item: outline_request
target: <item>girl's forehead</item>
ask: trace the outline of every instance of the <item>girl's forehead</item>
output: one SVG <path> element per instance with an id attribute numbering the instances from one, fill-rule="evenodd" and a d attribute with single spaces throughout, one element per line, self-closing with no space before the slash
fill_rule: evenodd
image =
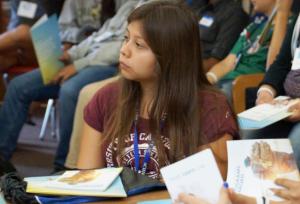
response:
<path id="1" fill-rule="evenodd" d="M 141 21 L 136 21 L 138 20 L 134 21 L 133 21 L 128 24 L 127 28 L 128 30 L 131 29 L 142 30 L 143 29 L 143 25 Z"/>
<path id="2" fill-rule="evenodd" d="M 130 22 L 127 27 L 127 32 L 128 32 L 133 35 L 135 35 L 142 38 L 145 38 L 143 25 L 141 21 L 132 21 L 134 22 Z"/>

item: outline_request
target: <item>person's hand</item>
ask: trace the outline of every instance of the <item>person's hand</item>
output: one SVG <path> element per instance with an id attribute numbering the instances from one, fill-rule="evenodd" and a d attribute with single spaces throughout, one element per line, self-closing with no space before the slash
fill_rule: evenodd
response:
<path id="1" fill-rule="evenodd" d="M 182 193 L 180 193 L 177 200 L 176 200 L 175 204 L 177 203 L 192 204 L 210 204 L 210 203 L 204 200 L 193 195 Z M 231 202 L 229 196 L 229 190 L 223 187 L 222 187 L 220 191 L 219 198 L 217 204 L 231 204 Z"/>
<path id="2" fill-rule="evenodd" d="M 267 91 L 261 90 L 263 91 L 260 91 L 257 97 L 256 101 L 256 105 L 258 105 L 266 103 L 272 103 L 274 99 L 273 95 L 272 95 Z"/>
<path id="3" fill-rule="evenodd" d="M 207 79 L 212 86 L 213 84 L 214 86 L 215 82 L 212 78 L 213 77 L 207 76 Z"/>
<path id="4" fill-rule="evenodd" d="M 294 0 L 276 0 L 277 11 L 284 12 L 290 12 L 293 1 Z"/>
<path id="5" fill-rule="evenodd" d="M 59 57 L 59 60 L 63 62 L 64 64 L 68 64 L 70 62 L 71 58 L 67 51 L 62 52 L 64 53 Z"/>
<path id="6" fill-rule="evenodd" d="M 230 199 L 231 200 L 233 204 L 256 204 L 256 198 L 250 197 L 240 194 L 238 194 L 230 190 L 230 195 L 229 193 Z"/>
<path id="7" fill-rule="evenodd" d="M 200 198 L 193 195 L 184 193 L 180 193 L 178 196 L 177 200 L 176 200 L 175 204 L 181 203 L 188 204 L 210 204 L 210 203 Z"/>
<path id="8" fill-rule="evenodd" d="M 295 104 L 290 107 L 288 111 L 292 112 L 292 115 L 287 118 L 287 120 L 292 122 L 296 122 L 300 121 L 300 99 L 295 99 L 295 100 L 290 102 L 295 103 Z"/>
<path id="9" fill-rule="evenodd" d="M 65 44 L 64 42 L 62 47 L 63 47 L 64 54 L 65 52 L 68 53 L 66 51 L 70 49 L 74 44 L 73 43 L 69 43 L 65 42 Z"/>
<path id="10" fill-rule="evenodd" d="M 217 204 L 256 204 L 256 198 L 245 196 L 244 195 L 235 193 L 232 189 L 229 189 L 222 187 L 220 191 L 220 195 Z M 211 204 L 206 201 L 202 199 L 195 197 L 195 196 L 182 193 L 181 193 L 175 203 L 176 204 L 177 202 L 181 202 L 185 204 Z"/>
<path id="11" fill-rule="evenodd" d="M 217 80 L 215 79 L 217 79 L 215 74 L 211 72 L 207 72 L 206 75 L 206 77 L 210 84 L 213 85 L 217 83 Z"/>
<path id="12" fill-rule="evenodd" d="M 275 182 L 276 184 L 281 186 L 285 188 L 283 189 L 271 189 L 275 194 L 276 195 L 284 199 L 286 200 L 278 203 L 283 204 L 299 204 L 300 202 L 300 182 L 298 181 L 294 181 L 287 179 L 276 179 Z"/>
<path id="13" fill-rule="evenodd" d="M 232 203 L 230 199 L 230 194 L 229 196 L 230 192 L 229 194 L 228 184 L 227 187 L 228 188 L 223 187 L 221 188 L 219 196 L 219 200 L 218 200 L 217 204 L 230 204 Z"/>
<path id="14" fill-rule="evenodd" d="M 61 70 L 58 73 L 54 78 L 52 81 L 52 83 L 57 84 L 61 84 L 77 73 L 77 71 L 74 66 L 75 65 L 71 64 L 65 67 Z"/>

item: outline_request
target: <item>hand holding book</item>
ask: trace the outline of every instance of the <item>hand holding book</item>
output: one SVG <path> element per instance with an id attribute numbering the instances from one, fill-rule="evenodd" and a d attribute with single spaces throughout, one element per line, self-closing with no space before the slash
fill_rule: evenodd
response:
<path id="1" fill-rule="evenodd" d="M 298 204 L 300 201 L 300 182 L 295 181 L 287 179 L 277 179 L 275 182 L 276 184 L 281 186 L 285 188 L 281 189 L 272 189 L 273 192 L 278 196 L 285 199 L 287 201 L 277 202 L 271 201 L 268 203 L 273 204 Z M 264 198 L 257 198 L 251 197 L 236 193 L 230 189 L 230 190 L 222 188 L 220 192 L 219 199 L 217 204 L 255 204 L 259 203 L 257 201 L 261 199 L 261 200 Z M 197 197 L 193 195 L 183 194 L 182 193 L 179 197 L 178 202 L 185 204 L 211 204 L 201 198 Z"/>
<path id="2" fill-rule="evenodd" d="M 71 60 L 71 58 L 67 51 L 62 52 L 64 53 L 59 57 L 59 60 L 63 62 L 65 65 L 70 64 Z"/>
<path id="3" fill-rule="evenodd" d="M 289 139 L 262 139 L 258 140 L 227 141 L 228 161 L 228 170 L 227 181 L 231 189 L 222 189 L 220 195 L 218 190 L 222 184 L 222 179 L 219 172 L 211 151 L 209 149 L 202 151 L 170 165 L 162 168 L 161 172 L 173 202 L 178 198 L 180 203 L 189 204 L 227 204 L 231 201 L 235 204 L 239 203 L 250 204 L 262 203 L 263 199 L 277 201 L 283 201 L 280 199 L 295 199 L 297 198 L 287 197 L 283 194 L 290 195 L 299 195 L 298 202 L 300 201 L 300 186 L 298 169 L 293 155 L 293 151 Z M 288 188 L 295 188 L 299 189 L 297 193 Z M 281 190 L 281 186 L 286 187 L 286 190 Z M 294 180 L 289 182 L 288 178 Z"/>
<path id="4" fill-rule="evenodd" d="M 52 83 L 57 84 L 61 84 L 63 83 L 71 77 L 77 73 L 77 71 L 74 66 L 74 64 L 69 64 L 71 65 L 68 65 L 61 69 L 54 77 L 52 81 Z"/>
<path id="5" fill-rule="evenodd" d="M 295 119 L 299 118 L 300 120 L 300 113 L 295 112 L 291 112 L 291 108 L 292 106 L 294 110 L 295 108 L 300 106 L 300 105 L 295 105 L 299 103 L 300 103 L 297 99 L 292 99 L 292 101 L 289 97 L 285 96 L 279 96 L 269 103 L 266 103 L 258 105 L 241 113 L 238 114 L 238 121 L 241 129 L 258 129 L 263 128 L 276 122 L 285 118 L 297 120 Z M 287 117 L 291 116 L 291 118 Z"/>
<path id="6" fill-rule="evenodd" d="M 293 114 L 287 118 L 288 120 L 292 122 L 296 122 L 300 121 L 300 99 L 294 99 L 293 105 L 291 105 L 289 109 L 287 110 Z"/>

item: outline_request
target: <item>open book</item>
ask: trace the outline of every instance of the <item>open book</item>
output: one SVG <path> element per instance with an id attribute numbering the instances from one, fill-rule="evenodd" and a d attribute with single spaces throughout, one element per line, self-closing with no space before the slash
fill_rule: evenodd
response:
<path id="1" fill-rule="evenodd" d="M 52 15 L 52 16 L 48 18 L 44 16 L 32 26 L 31 31 L 31 35 L 33 44 L 38 62 L 41 72 L 44 84 L 48 84 L 58 72 L 64 65 L 58 58 L 63 54 L 61 48 L 61 42 L 59 34 L 59 28 L 58 21 L 56 15 Z"/>
<path id="2" fill-rule="evenodd" d="M 263 128 L 287 117 L 291 115 L 292 113 L 288 111 L 289 107 L 290 107 L 295 104 L 295 101 L 291 100 L 289 100 L 289 97 L 285 96 L 280 96 L 274 99 L 275 103 L 273 104 L 262 104 L 254 107 L 243 112 L 238 114 L 238 122 L 241 129 L 258 129 Z"/>
<path id="3" fill-rule="evenodd" d="M 228 159 L 228 169 L 227 180 L 229 187 L 234 189 L 235 192 L 254 197 L 260 197 L 264 196 L 271 200 L 278 201 L 282 199 L 273 195 L 269 189 L 272 188 L 281 188 L 274 183 L 275 178 L 287 178 L 299 181 L 299 172 L 293 154 L 291 145 L 289 139 L 262 139 L 260 140 L 249 140 L 227 141 Z M 191 193 L 204 199 L 213 204 L 217 203 L 219 195 L 219 191 L 223 183 L 221 176 L 211 150 L 207 149 L 161 169 L 161 172 L 169 192 L 173 201 L 177 198 L 179 192 Z"/>
<path id="4" fill-rule="evenodd" d="M 37 177 L 31 177 L 23 179 L 28 182 L 26 192 L 31 193 L 49 195 L 71 195 L 90 196 L 113 197 L 125 197 L 127 196 L 120 178 L 119 175 L 123 168 L 103 168 L 105 169 L 85 170 L 76 170 L 66 171 L 63 175 L 59 176 Z"/>

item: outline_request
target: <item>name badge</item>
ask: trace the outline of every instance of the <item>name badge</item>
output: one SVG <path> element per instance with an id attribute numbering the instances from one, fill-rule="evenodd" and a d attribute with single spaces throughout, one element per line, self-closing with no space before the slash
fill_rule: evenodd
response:
<path id="1" fill-rule="evenodd" d="M 37 9 L 37 7 L 38 7 L 36 3 L 29 2 L 25 1 L 21 1 L 18 7 L 17 15 L 21 17 L 25 17 L 28 18 L 33 19 L 36 13 Z"/>
<path id="2" fill-rule="evenodd" d="M 213 17 L 208 16 L 204 16 L 200 19 L 199 23 L 200 25 L 205 27 L 209 27 L 213 24 L 214 20 Z"/>
<path id="3" fill-rule="evenodd" d="M 294 53 L 294 58 L 292 64 L 292 68 L 290 69 L 295 70 L 300 69 L 300 48 L 296 48 L 295 55 Z"/>

